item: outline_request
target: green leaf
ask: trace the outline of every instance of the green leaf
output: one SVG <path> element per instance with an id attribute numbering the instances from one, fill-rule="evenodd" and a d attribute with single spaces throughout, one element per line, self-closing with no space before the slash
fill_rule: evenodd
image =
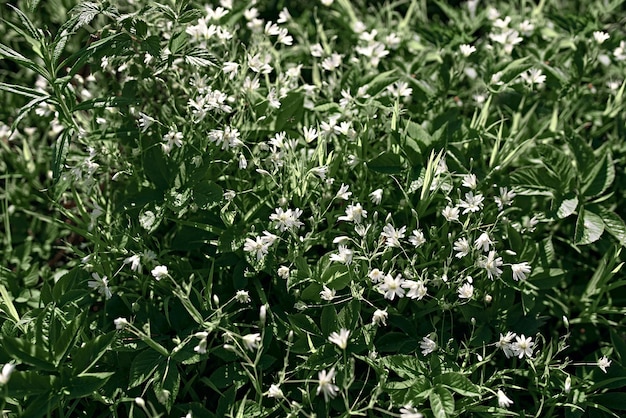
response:
<path id="1" fill-rule="evenodd" d="M 454 402 L 451 394 L 442 387 L 436 387 L 435 390 L 431 391 L 429 395 L 429 400 L 432 411 L 435 418 L 446 418 L 451 415 L 454 411 Z M 442 395 L 443 391 L 447 392 L 447 395 Z"/>
<path id="2" fill-rule="evenodd" d="M 281 106 L 278 110 L 278 112 L 274 126 L 277 132 L 286 129 L 292 129 L 301 122 L 304 114 L 304 94 L 301 92 L 290 92 L 285 98 L 281 100 Z"/>
<path id="3" fill-rule="evenodd" d="M 326 305 L 322 310 L 320 321 L 321 329 L 323 334 L 327 335 L 334 331 L 338 331 L 337 326 L 337 313 L 333 305 Z"/>
<path id="4" fill-rule="evenodd" d="M 407 380 L 424 376 L 424 368 L 421 361 L 416 357 L 412 355 L 403 355 L 399 354 L 397 355 L 392 355 L 384 357 L 381 360 L 384 366 L 394 372 L 403 379 Z"/>
<path id="5" fill-rule="evenodd" d="M 170 43 L 170 50 L 173 56 L 182 49 L 188 42 L 189 37 L 185 31 L 180 31 L 172 36 Z"/>
<path id="6" fill-rule="evenodd" d="M 65 388 L 69 393 L 68 395 L 69 399 L 75 399 L 90 396 L 107 382 L 112 375 L 116 374 L 113 372 L 101 372 L 99 373 L 88 373 L 80 374 L 76 376 L 72 376 L 70 381 Z"/>
<path id="7" fill-rule="evenodd" d="M 613 212 L 600 207 L 600 215 L 604 223 L 606 229 L 622 246 L 626 246 L 626 225 L 620 216 Z"/>
<path id="8" fill-rule="evenodd" d="M 604 222 L 600 216 L 592 212 L 581 207 L 579 213 L 576 225 L 575 238 L 575 245 L 586 245 L 594 242 L 598 240 L 604 231 Z"/>
<path id="9" fill-rule="evenodd" d="M 161 49 L 160 43 L 161 41 L 160 37 L 155 35 L 151 35 L 141 42 L 142 48 L 151 55 L 155 57 L 159 57 Z"/>
<path id="10" fill-rule="evenodd" d="M 175 362 L 162 363 L 157 371 L 156 376 L 155 383 L 153 388 L 159 402 L 166 407 L 167 412 L 170 413 L 177 397 L 180 385 L 180 375 L 177 366 Z"/>
<path id="11" fill-rule="evenodd" d="M 50 96 L 44 92 L 27 87 L 0 82 L 0 89 L 5 91 L 32 99 L 38 99 L 47 98 Z"/>
<path id="12" fill-rule="evenodd" d="M 232 385 L 236 388 L 241 387 L 247 380 L 247 376 L 239 363 L 229 363 L 220 367 L 212 373 L 209 379 L 218 389 L 223 389 Z"/>
<path id="13" fill-rule="evenodd" d="M 604 153 L 600 162 L 594 165 L 591 171 L 584 180 L 582 187 L 582 192 L 585 196 L 592 197 L 600 195 L 606 191 L 612 184 L 615 178 L 615 169 L 610 152 Z"/>
<path id="14" fill-rule="evenodd" d="M 579 201 L 577 195 L 573 192 L 571 192 L 566 195 L 562 197 L 559 204 L 558 203 L 557 216 L 558 218 L 563 219 L 573 214 L 578 206 Z"/>
<path id="15" fill-rule="evenodd" d="M 395 74 L 395 70 L 390 70 L 385 72 L 378 74 L 370 81 L 366 84 L 367 88 L 367 93 L 372 96 L 374 96 L 393 83 L 398 80 L 398 76 Z"/>
<path id="16" fill-rule="evenodd" d="M 160 364 L 164 362 L 165 358 L 160 354 L 153 350 L 147 349 L 139 353 L 132 361 L 129 376 L 128 389 L 138 386 L 152 376 Z"/>
<path id="17" fill-rule="evenodd" d="M 72 319 L 67 326 L 59 336 L 53 343 L 52 349 L 55 363 L 58 365 L 66 358 L 68 352 L 74 344 L 76 338 L 79 331 L 82 326 L 84 315 L 80 315 Z"/>
<path id="18" fill-rule="evenodd" d="M 459 373 L 453 372 L 448 372 L 434 378 L 434 382 L 443 385 L 449 389 L 463 396 L 467 396 L 471 397 L 480 396 L 480 389 L 465 376 Z"/>
<path id="19" fill-rule="evenodd" d="M 375 158 L 371 160 L 367 163 L 367 167 L 371 170 L 377 172 L 387 174 L 397 174 L 401 172 L 403 168 L 401 160 L 401 157 L 397 154 L 389 152 L 383 152 Z"/>
<path id="20" fill-rule="evenodd" d="M 0 338 L 3 349 L 14 358 L 24 363 L 30 364 L 43 370 L 52 371 L 56 371 L 57 367 L 50 361 L 50 353 L 43 347 L 21 338 L 16 338 L 5 335 Z"/>
<path id="21" fill-rule="evenodd" d="M 602 394 L 590 396 L 589 399 L 594 401 L 599 404 L 609 409 L 613 410 L 617 410 L 626 411 L 626 393 L 622 392 L 611 392 Z"/>
<path id="22" fill-rule="evenodd" d="M 75 374 L 83 374 L 93 367 L 103 355 L 105 355 L 110 346 L 115 341 L 116 333 L 117 332 L 113 331 L 106 334 L 100 335 L 91 340 L 85 342 L 82 346 L 74 348 L 71 353 L 73 367 Z"/>
<path id="23" fill-rule="evenodd" d="M 18 398 L 51 392 L 54 388 L 57 380 L 57 377 L 53 375 L 47 375 L 38 370 L 30 371 L 14 371 L 11 375 L 8 386 L 8 396 Z"/>

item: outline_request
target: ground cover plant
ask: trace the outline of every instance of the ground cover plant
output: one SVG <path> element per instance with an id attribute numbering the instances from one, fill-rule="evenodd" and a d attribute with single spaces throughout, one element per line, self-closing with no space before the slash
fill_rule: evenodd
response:
<path id="1" fill-rule="evenodd" d="M 622 247 L 626 244 L 625 141 L 626 7 L 623 1 L 377 1 L 109 1 L 4 1 L 0 10 L 0 177 L 2 257 L 0 268 L 0 398 L 5 416 L 262 417 L 384 416 L 409 418 L 461 416 L 620 417 L 626 409 L 626 300 Z"/>

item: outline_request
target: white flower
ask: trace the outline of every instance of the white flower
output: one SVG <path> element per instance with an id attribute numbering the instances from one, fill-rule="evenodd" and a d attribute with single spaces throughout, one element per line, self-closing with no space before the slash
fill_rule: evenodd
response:
<path id="1" fill-rule="evenodd" d="M 458 221 L 459 217 L 459 210 L 457 206 L 453 207 L 447 206 L 442 210 L 442 214 L 446 220 L 450 222 L 454 221 Z"/>
<path id="2" fill-rule="evenodd" d="M 475 174 L 468 174 L 463 177 L 462 184 L 462 186 L 466 187 L 473 190 L 477 187 L 477 178 Z"/>
<path id="3" fill-rule="evenodd" d="M 242 340 L 245 346 L 249 351 L 253 351 L 258 348 L 258 347 L 261 342 L 261 337 L 259 333 L 255 333 L 251 334 L 248 334 L 242 337 Z"/>
<path id="4" fill-rule="evenodd" d="M 348 200 L 352 194 L 353 193 L 348 191 L 349 187 L 349 186 L 342 183 L 341 187 L 340 188 L 335 197 L 340 199 L 347 200 Z"/>
<path id="5" fill-rule="evenodd" d="M 322 62 L 322 68 L 327 71 L 333 71 L 337 68 L 342 64 L 342 55 L 335 53 L 334 53 L 329 57 L 325 58 Z"/>
<path id="6" fill-rule="evenodd" d="M 316 139 L 319 135 L 319 134 L 316 128 L 311 127 L 311 128 L 305 126 L 304 128 L 303 126 L 303 136 L 305 140 L 305 142 L 310 143 Z"/>
<path id="7" fill-rule="evenodd" d="M 506 396 L 503 391 L 499 389 L 497 392 L 498 404 L 500 408 L 507 408 L 513 404 L 513 401 Z"/>
<path id="8" fill-rule="evenodd" d="M 487 272 L 488 277 L 493 280 L 495 276 L 498 277 L 502 274 L 502 270 L 498 268 L 503 264 L 501 256 L 496 258 L 496 251 L 490 251 L 487 257 L 484 257 L 478 262 L 479 266 L 484 268 Z"/>
<path id="9" fill-rule="evenodd" d="M 467 214 L 469 212 L 476 212 L 481 210 L 483 206 L 483 202 L 484 198 L 480 193 L 474 196 L 472 192 L 465 193 L 465 200 L 459 200 L 459 207 L 464 208 L 463 214 Z"/>
<path id="10" fill-rule="evenodd" d="M 473 295 L 474 289 L 473 285 L 470 283 L 464 283 L 458 290 L 458 294 L 459 298 L 464 299 L 471 299 Z"/>
<path id="11" fill-rule="evenodd" d="M 129 257 L 124 260 L 124 264 L 128 264 L 132 265 L 130 267 L 132 271 L 137 272 L 141 272 L 141 260 L 139 255 L 136 254 L 130 257 Z"/>
<path id="12" fill-rule="evenodd" d="M 266 394 L 270 398 L 280 398 L 284 397 L 284 395 L 282 391 L 279 386 L 280 385 L 272 384 Z"/>
<path id="13" fill-rule="evenodd" d="M 328 172 L 328 167 L 327 165 L 323 165 L 321 166 L 315 167 L 310 170 L 314 175 L 318 176 L 321 180 L 325 180 Z"/>
<path id="14" fill-rule="evenodd" d="M 502 349 L 506 357 L 508 358 L 512 357 L 516 355 L 512 345 L 512 341 L 516 334 L 509 331 L 504 336 L 500 333 L 500 338 L 498 342 L 496 342 L 496 347 Z"/>
<path id="15" fill-rule="evenodd" d="M 341 328 L 339 332 L 340 333 L 334 332 L 333 332 L 329 335 L 328 340 L 333 343 L 337 345 L 340 349 L 345 350 L 347 346 L 350 333 L 350 331 L 344 328 Z"/>
<path id="16" fill-rule="evenodd" d="M 500 196 L 493 197 L 497 205 L 499 210 L 502 210 L 504 206 L 510 206 L 512 203 L 512 201 L 516 195 L 517 194 L 513 191 L 509 191 L 506 187 L 501 187 L 499 188 L 500 192 Z"/>
<path id="17" fill-rule="evenodd" d="M 356 203 L 356 205 L 348 205 L 345 211 L 346 215 L 338 217 L 338 221 L 344 221 L 353 222 L 359 224 L 365 218 L 367 218 L 367 211 L 363 209 L 360 203 Z"/>
<path id="18" fill-rule="evenodd" d="M 404 280 L 401 285 L 403 289 L 408 289 L 408 291 L 405 296 L 412 299 L 420 300 L 424 298 L 423 297 L 427 295 L 427 289 L 424 284 L 422 280 L 415 281 L 411 280 Z"/>
<path id="19" fill-rule="evenodd" d="M 423 418 L 423 414 L 422 414 L 414 407 L 410 405 L 404 405 L 399 411 L 401 415 L 400 414 L 400 418 Z"/>
<path id="20" fill-rule="evenodd" d="M 406 230 L 406 226 L 403 226 L 399 229 L 395 229 L 393 225 L 387 224 L 383 229 L 380 236 L 386 238 L 386 246 L 391 248 L 392 247 L 401 247 L 400 239 L 404 238 Z"/>
<path id="21" fill-rule="evenodd" d="M 246 238 L 244 245 L 244 251 L 255 254 L 258 262 L 268 253 L 270 245 L 275 241 L 267 235 L 262 237 L 258 236 L 254 239 Z"/>
<path id="22" fill-rule="evenodd" d="M 604 356 L 598 360 L 597 365 L 604 373 L 608 373 L 606 369 L 611 365 L 611 360 L 610 360 L 605 356 Z M 4 375 L 4 370 L 3 373 Z"/>
<path id="23" fill-rule="evenodd" d="M 493 243 L 489 237 L 488 233 L 483 232 L 475 241 L 473 246 L 477 249 L 482 249 L 483 252 L 488 252 L 490 248 L 490 247 Z"/>
<path id="24" fill-rule="evenodd" d="M 15 365 L 11 363 L 7 363 L 3 365 L 2 370 L 0 374 L 0 385 L 6 385 L 9 380 L 11 375 L 14 371 Z"/>
<path id="25" fill-rule="evenodd" d="M 114 320 L 114 324 L 116 328 L 116 330 L 123 330 L 129 323 L 127 319 L 122 317 L 118 317 L 118 318 Z"/>
<path id="26" fill-rule="evenodd" d="M 476 51 L 476 50 L 475 46 L 470 45 L 466 44 L 462 44 L 459 48 L 463 56 L 467 57 L 469 56 Z"/>
<path id="27" fill-rule="evenodd" d="M 423 233 L 421 229 L 419 230 L 414 230 L 409 238 L 409 242 L 414 246 L 417 248 L 418 247 L 422 245 L 426 242 L 426 240 Z"/>
<path id="28" fill-rule="evenodd" d="M 320 291 L 320 295 L 321 299 L 328 301 L 331 301 L 336 295 L 336 291 L 335 289 L 331 289 L 324 285 L 322 291 Z"/>
<path id="29" fill-rule="evenodd" d="M 533 353 L 533 347 L 535 344 L 530 337 L 526 338 L 523 334 L 520 336 L 516 336 L 516 341 L 512 345 L 512 349 L 515 355 L 521 358 L 525 356 L 531 357 Z"/>
<path id="30" fill-rule="evenodd" d="M 386 299 L 393 300 L 397 296 L 400 298 L 404 297 L 405 291 L 402 287 L 403 280 L 401 275 L 399 273 L 395 278 L 389 274 L 387 274 L 384 279 L 382 283 L 378 285 L 379 290 L 383 292 Z"/>
<path id="31" fill-rule="evenodd" d="M 594 41 L 595 39 L 596 43 L 601 44 L 603 43 L 610 38 L 610 35 L 608 33 L 601 31 L 594 31 L 593 33 Z"/>
<path id="32" fill-rule="evenodd" d="M 334 384 L 335 373 L 335 369 L 333 367 L 327 374 L 325 370 L 318 373 L 318 382 L 317 395 L 323 392 L 325 402 L 328 402 L 329 398 L 334 398 L 337 394 L 340 388 Z"/>
<path id="33" fill-rule="evenodd" d="M 388 324 L 386 323 L 388 316 L 387 309 L 383 310 L 377 309 L 374 313 L 372 319 L 372 324 L 374 325 L 378 325 L 383 324 L 381 325 L 385 326 Z"/>
<path id="34" fill-rule="evenodd" d="M 520 75 L 523 80 L 531 87 L 535 84 L 541 85 L 545 82 L 546 76 L 542 74 L 541 69 L 532 68 L 524 72 Z"/>
<path id="35" fill-rule="evenodd" d="M 461 258 L 469 254 L 469 253 L 471 249 L 470 245 L 467 239 L 463 237 L 455 241 L 453 248 L 457 253 L 455 256 L 457 258 Z"/>
<path id="36" fill-rule="evenodd" d="M 280 266 L 277 272 L 278 276 L 285 280 L 286 280 L 289 278 L 290 274 L 290 270 L 288 267 L 284 266 Z"/>
<path id="37" fill-rule="evenodd" d="M 434 341 L 427 337 L 423 337 L 421 342 L 420 343 L 420 349 L 422 350 L 422 354 L 425 356 L 433 352 L 434 352 L 437 347 L 437 345 Z"/>
<path id="38" fill-rule="evenodd" d="M 353 251 L 349 249 L 344 245 L 339 245 L 337 254 L 331 254 L 330 259 L 332 261 L 336 261 L 347 265 L 351 263 L 352 259 Z"/>
<path id="39" fill-rule="evenodd" d="M 245 290 L 238 290 L 235 296 L 235 300 L 240 303 L 248 303 L 252 300 L 251 299 L 249 295 L 249 292 Z"/>
<path id="40" fill-rule="evenodd" d="M 516 281 L 523 280 L 525 280 L 528 274 L 531 272 L 531 268 L 527 262 L 523 262 L 523 263 L 516 264 L 512 264 L 511 267 L 513 275 L 513 279 Z"/>
<path id="41" fill-rule="evenodd" d="M 371 202 L 377 205 L 381 203 L 383 194 L 383 190 L 381 189 L 377 189 L 369 194 L 369 195 Z"/>
<path id="42" fill-rule="evenodd" d="M 626 60 L 626 41 L 620 41 L 620 42 L 619 46 L 614 49 L 613 54 L 616 60 L 621 61 Z"/>
<path id="43" fill-rule="evenodd" d="M 92 275 L 93 280 L 88 280 L 88 287 L 97 290 L 101 295 L 105 296 L 105 299 L 109 299 L 112 297 L 112 293 L 108 286 L 108 280 L 107 276 L 100 277 L 100 275 L 95 271 Z"/>
<path id="44" fill-rule="evenodd" d="M 327 6 L 331 6 L 334 2 L 334 0 L 320 0 L 323 5 L 329 7 Z"/>
<path id="45" fill-rule="evenodd" d="M 377 268 L 373 269 L 368 273 L 368 275 L 369 279 L 370 278 L 373 283 L 377 283 L 381 282 L 384 278 L 385 274 L 378 269 Z"/>
<path id="46" fill-rule="evenodd" d="M 304 224 L 297 219 L 302 215 L 302 210 L 297 208 L 294 210 L 289 209 L 285 212 L 281 207 L 275 209 L 275 213 L 270 216 L 270 220 L 275 222 L 274 227 L 282 232 L 286 230 L 295 228 L 296 229 L 300 228 Z"/>
<path id="47" fill-rule="evenodd" d="M 168 269 L 167 267 L 163 265 L 158 265 L 150 272 L 157 281 L 163 278 L 168 276 Z"/>
<path id="48" fill-rule="evenodd" d="M 138 124 L 143 132 L 145 132 L 156 120 L 153 118 L 141 112 L 139 112 L 139 117 Z"/>

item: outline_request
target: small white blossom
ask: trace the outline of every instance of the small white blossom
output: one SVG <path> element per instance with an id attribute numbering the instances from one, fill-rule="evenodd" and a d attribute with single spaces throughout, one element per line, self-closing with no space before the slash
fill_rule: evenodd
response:
<path id="1" fill-rule="evenodd" d="M 530 266 L 527 262 L 523 262 L 523 263 L 516 264 L 512 264 L 511 266 L 513 277 L 514 280 L 517 281 L 521 280 L 525 280 L 527 276 L 531 271 L 531 267 Z"/>
<path id="2" fill-rule="evenodd" d="M 331 289 L 324 285 L 322 291 L 320 291 L 320 295 L 321 299 L 328 301 L 331 301 L 336 295 L 336 291 L 335 289 Z"/>
<path id="3" fill-rule="evenodd" d="M 546 76 L 542 74 L 541 70 L 536 68 L 532 68 L 524 72 L 520 75 L 523 80 L 531 87 L 535 84 L 540 85 L 544 83 L 546 79 Z"/>
<path id="4" fill-rule="evenodd" d="M 604 356 L 598 360 L 597 365 L 604 373 L 608 373 L 606 369 L 611 365 L 611 360 L 610 360 L 605 356 Z"/>
<path id="5" fill-rule="evenodd" d="M 334 384 L 335 373 L 335 369 L 333 367 L 328 373 L 324 370 L 318 373 L 318 382 L 317 395 L 322 393 L 326 402 L 328 402 L 329 398 L 334 398 L 337 394 L 340 388 Z"/>
<path id="6" fill-rule="evenodd" d="M 381 189 L 377 189 L 369 194 L 369 195 L 371 202 L 377 205 L 381 203 L 383 194 L 383 190 Z"/>
<path id="7" fill-rule="evenodd" d="M 342 183 L 341 187 L 340 188 L 335 197 L 340 199 L 347 200 L 348 200 L 352 194 L 353 193 L 348 191 L 349 187 L 349 186 Z"/>
<path id="8" fill-rule="evenodd" d="M 484 232 L 475 240 L 474 245 L 474 246 L 477 250 L 481 248 L 483 252 L 487 252 L 490 250 L 490 246 L 493 245 L 493 240 L 492 242 L 489 236 L 486 232 Z"/>
<path id="9" fill-rule="evenodd" d="M 333 332 L 329 335 L 328 340 L 333 343 L 337 345 L 340 349 L 344 350 L 347 348 L 348 340 L 350 333 L 350 331 L 344 328 L 341 328 L 339 332 L 340 333 L 334 332 Z"/>
<path id="10" fill-rule="evenodd" d="M 159 265 L 154 268 L 151 272 L 151 273 L 156 280 L 159 280 L 163 278 L 168 276 L 168 269 L 167 267 L 163 265 Z"/>
<path id="11" fill-rule="evenodd" d="M 400 418 L 423 418 L 423 414 L 420 413 L 416 408 L 409 404 L 410 405 L 405 405 L 399 410 L 400 414 Z"/>
<path id="12" fill-rule="evenodd" d="M 249 351 L 253 351 L 258 348 L 258 347 L 261 342 L 261 337 L 259 333 L 251 333 L 253 334 L 248 334 L 242 337 L 242 340 L 245 346 Z"/>
<path id="13" fill-rule="evenodd" d="M 456 258 L 460 258 L 464 257 L 469 254 L 470 250 L 471 252 L 471 247 L 467 239 L 468 238 L 463 237 L 455 241 L 453 248 L 457 253 L 455 255 Z"/>
<path id="14" fill-rule="evenodd" d="M 251 300 L 249 294 L 249 292 L 245 290 L 238 290 L 235 296 L 235 300 L 240 303 L 249 303 Z"/>
<path id="15" fill-rule="evenodd" d="M 417 230 L 413 230 L 413 231 L 409 238 L 409 242 L 415 247 L 419 247 L 424 244 L 426 240 L 423 233 L 421 229 Z"/>
<path id="16" fill-rule="evenodd" d="M 378 325 L 382 324 L 383 326 L 387 326 L 387 322 L 388 314 L 386 309 L 384 310 L 377 309 L 374 313 L 372 319 L 372 324 L 374 325 Z"/>
<path id="17" fill-rule="evenodd" d="M 504 335 L 500 334 L 500 338 L 498 342 L 496 342 L 496 347 L 502 349 L 506 357 L 510 358 L 516 355 L 514 348 L 513 350 L 513 345 L 512 341 L 516 336 L 516 334 L 509 331 Z"/>
<path id="18" fill-rule="evenodd" d="M 284 395 L 282 391 L 279 386 L 280 385 L 272 384 L 266 394 L 268 398 L 280 398 L 284 397 Z"/>
<path id="19" fill-rule="evenodd" d="M 381 282 L 384 278 L 385 276 L 386 275 L 377 268 L 373 268 L 368 274 L 369 279 L 370 278 L 373 283 L 377 283 Z"/>
<path id="20" fill-rule="evenodd" d="M 462 186 L 466 187 L 472 190 L 474 190 L 477 186 L 477 178 L 475 174 L 470 174 L 464 175 L 462 182 Z"/>
<path id="21" fill-rule="evenodd" d="M 127 319 L 122 317 L 120 317 L 114 320 L 114 324 L 116 328 L 116 330 L 123 330 L 129 323 Z"/>
<path id="22" fill-rule="evenodd" d="M 593 34 L 594 39 L 597 44 L 601 44 L 603 43 L 610 38 L 610 35 L 608 33 L 601 31 L 594 31 Z"/>
<path id="23" fill-rule="evenodd" d="M 442 214 L 446 220 L 450 222 L 457 221 L 458 221 L 459 217 L 459 211 L 458 207 L 453 207 L 447 206 L 442 210 Z"/>
<path id="24" fill-rule="evenodd" d="M 531 357 L 533 353 L 533 347 L 535 344 L 530 337 L 526 338 L 523 334 L 520 336 L 515 336 L 516 340 L 512 345 L 512 349 L 514 354 L 520 358 L 525 357 L 523 356 Z"/>
<path id="25" fill-rule="evenodd" d="M 421 342 L 420 343 L 420 349 L 422 350 L 422 354 L 425 356 L 435 351 L 437 347 L 437 345 L 434 341 L 427 337 L 423 337 Z"/>
<path id="26" fill-rule="evenodd" d="M 469 283 L 464 283 L 458 290 L 458 294 L 459 298 L 464 299 L 471 299 L 473 295 L 474 291 L 474 289 L 473 285 Z"/>
<path id="27" fill-rule="evenodd" d="M 501 257 L 497 257 L 496 251 L 490 251 L 487 257 L 482 257 L 482 259 L 478 261 L 479 266 L 484 268 L 487 272 L 488 277 L 492 280 L 496 277 L 498 277 L 502 274 L 502 270 L 498 267 L 502 266 L 503 262 Z"/>
<path id="28" fill-rule="evenodd" d="M 98 291 L 99 294 L 105 296 L 105 299 L 109 299 L 112 297 L 112 293 L 108 285 L 108 280 L 107 276 L 100 277 L 100 275 L 95 271 L 92 275 L 93 280 L 88 280 L 88 287 Z"/>
<path id="29" fill-rule="evenodd" d="M 293 210 L 289 209 L 285 212 L 281 207 L 275 209 L 275 213 L 270 216 L 270 220 L 274 222 L 274 227 L 282 232 L 286 230 L 296 229 L 300 228 L 304 224 L 297 219 L 302 215 L 302 210 L 297 208 Z"/>
<path id="30" fill-rule="evenodd" d="M 356 203 L 355 205 L 348 205 L 345 211 L 346 215 L 338 217 L 338 221 L 342 221 L 353 222 L 357 224 L 361 223 L 363 219 L 367 218 L 367 211 L 362 207 L 360 203 Z"/>
<path id="31" fill-rule="evenodd" d="M 404 280 L 401 285 L 403 289 L 409 289 L 405 296 L 411 299 L 420 300 L 424 298 L 427 294 L 427 289 L 422 280 L 415 281 L 411 280 Z"/>
<path id="32" fill-rule="evenodd" d="M 402 287 L 403 281 L 402 277 L 399 273 L 395 278 L 391 275 L 387 274 L 384 279 L 382 283 L 378 285 L 379 290 L 383 292 L 386 299 L 393 300 L 396 296 L 400 298 L 404 297 L 405 291 Z"/>
<path id="33" fill-rule="evenodd" d="M 331 254 L 330 259 L 332 261 L 336 261 L 347 265 L 351 263 L 353 254 L 353 251 L 349 249 L 344 245 L 339 245 L 337 254 Z"/>
<path id="34" fill-rule="evenodd" d="M 465 194 L 465 200 L 459 200 L 459 207 L 464 208 L 462 214 L 466 214 L 469 212 L 476 212 L 481 210 L 483 206 L 483 202 L 484 198 L 481 194 L 474 195 L 471 191 Z"/>
<path id="35" fill-rule="evenodd" d="M 498 403 L 498 404 L 500 408 L 507 408 L 513 404 L 512 400 L 508 398 L 502 390 L 498 389 L 497 393 Z"/>
<path id="36" fill-rule="evenodd" d="M 399 229 L 394 228 L 394 226 L 390 224 L 386 224 L 381 233 L 381 237 L 384 237 L 386 240 L 386 246 L 390 248 L 397 247 L 401 247 L 400 239 L 404 238 L 406 230 L 406 226 L 403 226 Z"/>
<path id="37" fill-rule="evenodd" d="M 284 266 L 280 266 L 278 270 L 277 271 L 278 276 L 285 280 L 286 280 L 289 278 L 290 274 L 290 270 L 288 267 Z"/>
<path id="38" fill-rule="evenodd" d="M 462 44 L 459 48 L 462 55 L 466 57 L 470 56 L 470 55 L 476 51 L 476 47 L 471 45 L 466 44 Z"/>

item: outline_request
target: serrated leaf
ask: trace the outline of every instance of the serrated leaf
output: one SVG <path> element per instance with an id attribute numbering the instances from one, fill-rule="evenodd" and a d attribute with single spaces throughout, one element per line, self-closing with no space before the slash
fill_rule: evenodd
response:
<path id="1" fill-rule="evenodd" d="M 165 406 L 168 413 L 171 412 L 172 407 L 177 397 L 180 385 L 180 375 L 175 362 L 168 362 L 168 364 L 162 364 L 157 371 L 157 379 L 155 379 L 155 384 L 153 388 L 156 396 L 160 403 Z"/>
<path id="2" fill-rule="evenodd" d="M 403 168 L 401 160 L 401 157 L 397 154 L 390 152 L 384 152 L 379 155 L 367 163 L 367 167 L 371 170 L 377 172 L 387 174 L 397 174 L 401 172 Z"/>
<path id="3" fill-rule="evenodd" d="M 139 353 L 133 360 L 130 367 L 128 389 L 138 386 L 152 376 L 160 364 L 165 361 L 165 358 L 157 352 L 149 349 L 146 349 Z"/>
<path id="4" fill-rule="evenodd" d="M 581 206 L 576 224 L 575 239 L 575 243 L 578 245 L 586 245 L 597 241 L 601 236 L 604 231 L 604 222 L 601 217 L 594 213 L 584 209 Z"/>
<path id="5" fill-rule="evenodd" d="M 626 225 L 620 216 L 613 212 L 605 209 L 604 209 L 599 213 L 605 225 L 606 230 L 617 239 L 622 246 L 626 246 Z"/>

